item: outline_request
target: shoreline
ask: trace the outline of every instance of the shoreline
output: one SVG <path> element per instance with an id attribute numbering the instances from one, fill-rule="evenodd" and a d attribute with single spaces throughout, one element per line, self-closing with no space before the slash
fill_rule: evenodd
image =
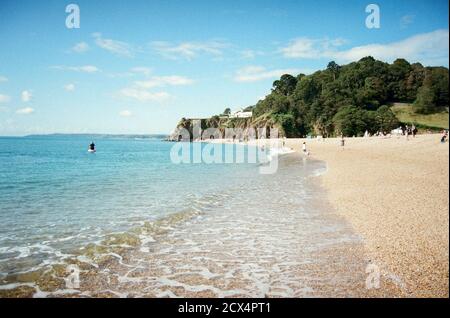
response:
<path id="1" fill-rule="evenodd" d="M 194 214 L 174 214 L 163 220 L 146 223 L 129 231 L 108 236 L 97 246 L 88 246 L 79 260 L 77 254 L 67 260 L 67 264 L 75 264 L 83 269 L 82 281 L 90 282 L 76 293 L 63 288 L 65 276 L 63 264 L 57 264 L 51 269 L 56 278 L 37 271 L 18 276 L 19 285 L 0 286 L 0 295 L 7 297 L 75 297 L 84 295 L 111 297 L 133 296 L 140 297 L 174 297 L 182 295 L 194 297 L 256 296 L 275 297 L 448 297 L 448 237 L 449 233 L 448 200 L 448 144 L 440 144 L 438 135 L 420 135 L 415 138 L 347 138 L 344 150 L 340 146 L 340 139 L 284 139 L 286 149 L 274 152 L 290 156 L 280 156 L 280 168 L 275 175 L 253 174 L 247 175 L 240 187 L 248 190 L 237 196 L 232 188 L 195 199 L 200 210 L 193 208 Z M 367 289 L 365 282 L 374 267 L 381 272 L 379 288 Z M 302 151 L 302 142 L 306 142 L 309 158 Z M 111 280 L 107 273 L 114 273 L 111 286 L 104 282 Z M 215 139 L 213 143 L 229 143 L 233 141 Z M 87 255 L 94 263 L 86 262 L 83 255 Z M 141 268 L 143 263 L 153 264 L 147 268 Z M 37 277 L 35 287 L 29 280 Z M 257 147 L 257 140 L 249 143 Z M 270 186 L 271 191 L 261 195 Z M 244 207 L 248 213 L 240 213 Z M 269 149 L 269 139 L 265 145 Z M 131 248 L 125 250 L 123 244 Z"/>
<path id="2" fill-rule="evenodd" d="M 285 146 L 302 154 L 302 143 L 306 142 L 310 158 L 325 161 L 328 170 L 317 177 L 317 182 L 326 192 L 334 213 L 348 221 L 357 234 L 363 238 L 367 256 L 381 271 L 381 285 L 389 286 L 393 284 L 397 286 L 401 297 L 449 297 L 449 200 L 449 147 L 448 143 L 440 144 L 440 134 L 422 134 L 408 140 L 404 136 L 359 138 L 346 138 L 344 150 L 340 145 L 340 138 L 313 139 L 295 138 L 284 139 Z M 234 143 L 230 140 L 214 140 L 213 143 Z M 257 141 L 239 144 L 256 145 Z"/>
<path id="3" fill-rule="evenodd" d="M 244 178 L 239 174 L 239 187 L 248 189 L 237 194 L 233 186 L 195 199 L 201 204 L 188 210 L 107 237 L 100 243 L 88 246 L 64 263 L 80 267 L 80 289 L 75 290 L 64 288 L 64 264 L 56 264 L 44 272 L 32 272 L 11 278 L 10 285 L 0 286 L 0 295 L 7 297 L 218 297 L 364 297 L 395 295 L 392 288 L 385 287 L 378 292 L 365 289 L 365 269 L 368 263 L 361 239 L 343 218 L 333 214 L 324 191 L 315 182 L 318 170 L 322 171 L 325 163 L 318 160 L 303 160 L 297 152 L 281 158 L 277 175 L 261 175 L 254 169 L 244 169 L 250 173 Z"/>

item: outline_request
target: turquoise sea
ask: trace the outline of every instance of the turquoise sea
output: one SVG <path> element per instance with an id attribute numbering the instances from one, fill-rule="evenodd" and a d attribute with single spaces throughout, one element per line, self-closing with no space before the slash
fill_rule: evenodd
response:
<path id="1" fill-rule="evenodd" d="M 302 158 L 298 153 L 281 157 L 277 174 L 265 175 L 259 173 L 259 164 L 250 163 L 230 164 L 173 164 L 170 159 L 170 150 L 174 144 L 157 139 L 105 136 L 53 135 L 49 136 L 0 137 L 0 290 L 13 290 L 24 286 L 34 291 L 30 295 L 41 297 L 70 293 L 93 296 L 108 293 L 118 296 L 175 296 L 205 293 L 214 296 L 262 296 L 266 293 L 284 296 L 307 295 L 315 290 L 303 281 L 293 281 L 293 267 L 315 262 L 313 255 L 319 255 L 330 246 L 344 242 L 359 245 L 359 239 L 340 221 L 326 216 L 327 205 L 322 191 L 310 180 L 326 170 L 325 163 Z M 82 270 L 82 276 L 90 272 L 88 281 L 81 279 L 80 290 L 72 290 L 64 284 L 64 266 L 76 263 Z M 247 147 L 234 145 L 215 145 L 238 153 L 247 151 Z M 88 154 L 87 147 L 93 138 L 98 152 Z M 237 283 L 234 287 L 208 281 L 216 279 Z M 276 280 L 280 286 L 271 291 L 270 274 Z M 105 285 L 104 276 L 110 283 Z"/>

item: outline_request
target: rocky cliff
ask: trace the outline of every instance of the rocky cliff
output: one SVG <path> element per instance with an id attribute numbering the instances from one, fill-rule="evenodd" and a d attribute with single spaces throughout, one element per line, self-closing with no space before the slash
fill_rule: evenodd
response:
<path id="1" fill-rule="evenodd" d="M 182 128 L 190 132 L 189 133 L 191 142 L 193 139 L 193 129 L 195 120 L 199 120 L 202 131 L 204 131 L 209 128 L 218 128 L 220 132 L 221 138 L 225 138 L 225 130 L 228 128 L 238 129 L 243 133 L 235 136 L 236 138 L 243 139 L 247 139 L 249 129 L 251 128 L 257 131 L 260 128 L 266 128 L 267 134 L 270 132 L 270 129 L 278 129 L 280 138 L 281 137 L 285 136 L 283 128 L 268 114 L 265 114 L 256 118 L 252 117 L 248 118 L 234 118 L 214 116 L 210 118 L 202 119 L 198 119 L 182 118 L 173 132 L 168 139 L 171 141 L 179 141 L 183 139 L 181 135 Z M 213 137 L 217 139 L 217 136 Z"/>

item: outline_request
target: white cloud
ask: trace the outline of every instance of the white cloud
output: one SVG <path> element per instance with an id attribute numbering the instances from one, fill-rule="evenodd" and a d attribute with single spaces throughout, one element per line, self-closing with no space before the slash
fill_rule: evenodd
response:
<path id="1" fill-rule="evenodd" d="M 86 42 L 79 42 L 73 46 L 71 50 L 74 52 L 79 53 L 83 53 L 89 50 L 90 47 L 89 46 Z"/>
<path id="2" fill-rule="evenodd" d="M 411 24 L 413 23 L 415 19 L 415 15 L 413 15 L 409 14 L 411 15 L 406 15 L 401 17 L 400 22 L 401 28 L 406 28 Z"/>
<path id="3" fill-rule="evenodd" d="M 278 69 L 268 70 L 261 66 L 248 66 L 237 71 L 233 79 L 238 82 L 253 82 L 268 79 L 277 78 L 285 74 L 290 74 L 295 75 L 301 73 L 301 70 L 297 69 Z M 310 71 L 304 72 L 302 73 L 310 73 Z"/>
<path id="4" fill-rule="evenodd" d="M 137 81 L 135 82 L 136 86 L 143 88 L 148 88 L 159 87 L 168 85 L 173 86 L 189 85 L 195 82 L 191 79 L 186 77 L 175 75 L 171 76 L 156 76 L 151 78 L 151 79 L 144 81 Z"/>
<path id="5" fill-rule="evenodd" d="M 106 75 L 111 78 L 122 78 L 131 77 L 135 75 L 134 73 L 130 72 L 118 72 L 116 73 L 107 73 Z"/>
<path id="6" fill-rule="evenodd" d="M 74 69 L 74 70 L 83 72 L 90 73 L 98 72 L 100 70 L 96 67 L 91 65 L 85 65 L 87 66 L 82 66 Z"/>
<path id="7" fill-rule="evenodd" d="M 27 102 L 31 101 L 32 97 L 32 95 L 31 91 L 25 90 L 23 91 L 22 91 L 21 95 L 21 99 L 23 102 Z"/>
<path id="8" fill-rule="evenodd" d="M 109 77 L 114 78 L 126 78 L 143 76 L 147 78 L 151 75 L 152 71 L 152 69 L 147 67 L 133 67 L 128 70 L 128 71 L 112 73 L 109 73 L 105 74 Z"/>
<path id="9" fill-rule="evenodd" d="M 69 91 L 74 91 L 75 89 L 75 85 L 76 84 L 70 83 L 64 86 L 64 88 L 65 90 L 71 92 Z"/>
<path id="10" fill-rule="evenodd" d="M 53 66 L 52 68 L 65 71 L 71 71 L 89 73 L 94 73 L 100 71 L 96 66 L 89 65 L 79 66 L 63 66 L 59 65 L 61 66 Z"/>
<path id="11" fill-rule="evenodd" d="M 298 38 L 290 42 L 288 46 L 280 49 L 284 56 L 288 58 L 319 58 L 327 52 L 336 50 L 338 47 L 343 45 L 346 41 L 340 38 L 334 39 L 313 39 L 305 37 L 301 37 L 303 38 Z"/>
<path id="12" fill-rule="evenodd" d="M 195 58 L 201 54 L 206 54 L 214 56 L 219 57 L 223 54 L 223 50 L 229 46 L 229 44 L 219 41 L 195 42 L 184 42 L 175 44 L 168 42 L 160 41 L 155 42 L 151 42 L 151 46 L 157 53 L 166 58 L 173 59 L 181 59 L 191 60 Z"/>
<path id="13" fill-rule="evenodd" d="M 22 108 L 17 110 L 16 113 L 22 115 L 26 115 L 30 114 L 34 112 L 34 109 L 30 107 L 25 107 L 27 108 Z"/>
<path id="14" fill-rule="evenodd" d="M 130 88 L 125 88 L 119 91 L 119 94 L 123 97 L 134 99 L 141 102 L 151 102 L 149 101 L 158 102 L 162 102 L 170 98 L 171 96 L 166 92 L 150 92 L 145 89 L 129 87 Z"/>
<path id="15" fill-rule="evenodd" d="M 0 76 L 0 83 L 3 82 L 7 82 L 8 80 L 9 79 L 3 76 Z"/>
<path id="16" fill-rule="evenodd" d="M 6 95 L 0 94 L 0 103 L 6 103 L 10 101 L 11 100 L 10 96 Z"/>
<path id="17" fill-rule="evenodd" d="M 419 61 L 427 65 L 448 65 L 449 49 L 449 34 L 448 30 L 439 30 L 429 33 L 419 34 L 401 41 L 384 45 L 382 44 L 372 44 L 353 48 L 347 51 L 341 52 L 336 56 L 340 59 L 348 61 L 360 59 L 365 56 L 370 55 L 375 58 L 390 62 L 394 61 L 396 58 L 401 57 L 413 62 Z"/>
<path id="18" fill-rule="evenodd" d="M 92 35 L 94 38 L 97 45 L 97 46 L 117 55 L 127 57 L 133 57 L 134 55 L 134 50 L 131 45 L 125 42 L 109 39 L 104 39 L 101 34 L 102 33 L 93 33 Z"/>
<path id="19" fill-rule="evenodd" d="M 132 112 L 128 110 L 124 110 L 120 112 L 119 111 L 119 115 L 122 117 L 128 117 L 132 116 Z"/>
<path id="20" fill-rule="evenodd" d="M 295 40 L 286 47 L 280 50 L 286 58 L 326 58 L 335 60 L 342 63 L 354 61 L 358 60 L 366 56 L 372 56 L 377 59 L 387 62 L 391 62 L 398 58 L 404 58 L 411 62 L 420 62 L 426 65 L 448 65 L 449 53 L 449 30 L 437 30 L 432 32 L 419 34 L 410 37 L 400 41 L 383 44 L 371 44 L 355 47 L 345 50 L 338 50 L 339 45 L 325 45 L 320 41 L 304 38 Z"/>
<path id="21" fill-rule="evenodd" d="M 146 76 L 149 76 L 151 74 L 152 70 L 151 68 L 145 67 L 134 67 L 129 70 L 133 73 L 135 73 L 142 74 Z"/>
<path id="22" fill-rule="evenodd" d="M 263 55 L 264 55 L 264 53 L 260 51 L 250 50 L 244 50 L 240 52 L 241 58 L 246 59 L 253 59 L 258 56 Z"/>
<path id="23" fill-rule="evenodd" d="M 192 79 L 186 77 L 175 75 L 170 76 L 154 76 L 147 80 L 139 81 L 135 81 L 132 86 L 121 89 L 118 93 L 119 96 L 127 98 L 136 100 L 140 102 L 162 102 L 171 98 L 171 95 L 164 91 L 156 92 L 149 91 L 149 89 L 159 87 L 188 85 L 194 82 Z M 136 71 L 144 71 L 148 74 L 147 69 L 133 70 Z"/>
<path id="24" fill-rule="evenodd" d="M 124 72 L 110 73 L 106 75 L 112 78 L 120 78 L 133 77 L 137 75 L 142 75 L 146 77 L 147 77 L 152 73 L 152 69 L 148 67 L 134 67 L 127 71 Z"/>

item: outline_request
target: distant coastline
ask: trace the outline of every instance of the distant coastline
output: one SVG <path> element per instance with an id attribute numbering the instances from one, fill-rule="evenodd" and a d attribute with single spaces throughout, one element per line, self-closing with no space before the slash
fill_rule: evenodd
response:
<path id="1" fill-rule="evenodd" d="M 33 134 L 22 136 L 23 137 L 66 137 L 70 136 L 77 137 L 85 137 L 106 138 L 128 138 L 157 139 L 164 139 L 168 137 L 168 134 L 113 134 L 91 133 L 93 134 L 87 133 L 53 133 L 49 134 Z M 1 136 L 4 137 L 16 137 L 14 136 Z"/>

